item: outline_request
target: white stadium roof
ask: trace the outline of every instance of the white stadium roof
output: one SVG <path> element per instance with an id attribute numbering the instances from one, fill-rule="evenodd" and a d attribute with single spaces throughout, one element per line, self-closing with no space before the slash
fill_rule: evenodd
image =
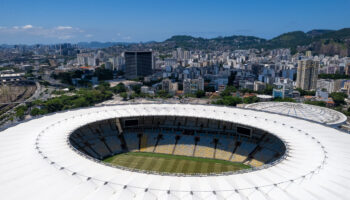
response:
<path id="1" fill-rule="evenodd" d="M 288 200 L 303 199 L 312 200 L 349 199 L 348 193 L 350 189 L 350 135 L 324 125 L 286 116 L 245 109 L 213 106 L 197 105 L 163 104 L 145 104 L 141 105 L 121 105 L 89 108 L 58 113 L 31 120 L 17 125 L 0 132 L 0 199 L 66 200 L 77 199 L 91 200 L 102 199 L 106 200 L 119 199 L 211 199 Z M 246 173 L 234 173 L 229 175 L 207 176 L 169 176 L 127 171 L 101 164 L 74 151 L 68 141 L 69 134 L 82 125 L 100 120 L 118 117 L 138 116 L 139 115 L 148 116 L 161 115 L 200 117 L 229 121 L 263 129 L 277 136 L 287 144 L 287 156 L 276 164 Z"/>
<path id="2" fill-rule="evenodd" d="M 342 124 L 346 122 L 347 118 L 343 113 L 330 109 L 318 106 L 311 105 L 307 104 L 296 103 L 286 102 L 259 102 L 261 103 L 247 104 L 246 108 L 274 113 L 296 117 L 329 125 L 338 125 Z"/>

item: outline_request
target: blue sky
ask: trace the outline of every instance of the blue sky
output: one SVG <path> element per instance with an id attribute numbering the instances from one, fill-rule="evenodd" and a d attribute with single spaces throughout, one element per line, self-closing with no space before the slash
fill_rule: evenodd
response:
<path id="1" fill-rule="evenodd" d="M 174 35 L 182 34 L 209 38 L 218 36 L 237 35 L 251 35 L 270 39 L 282 33 L 297 30 L 307 31 L 313 29 L 338 29 L 350 26 L 350 0 L 292 0 L 288 1 L 282 0 L 157 0 L 44 0 L 0 0 L 0 43 L 14 44 L 23 43 L 27 44 L 42 43 L 76 42 L 81 41 L 108 41 L 121 42 L 162 41 Z"/>

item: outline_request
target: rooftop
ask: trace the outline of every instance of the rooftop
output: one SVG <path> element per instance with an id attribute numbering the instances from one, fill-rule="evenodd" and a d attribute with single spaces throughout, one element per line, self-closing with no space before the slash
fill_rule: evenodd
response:
<path id="1" fill-rule="evenodd" d="M 247 105 L 246 108 L 280 114 L 300 118 L 325 124 L 330 125 L 338 125 L 346 122 L 347 118 L 343 113 L 327 108 L 306 104 L 287 102 L 261 102 Z"/>
<path id="2" fill-rule="evenodd" d="M 251 110 L 220 106 L 215 106 L 180 104 L 137 104 L 135 105 L 122 105 L 104 106 L 80 109 L 51 114 L 21 123 L 0 132 L 0 171 L 5 173 L 0 176 L 1 196 L 5 199 L 33 199 L 37 200 L 56 199 L 159 199 L 247 199 L 255 200 L 278 199 L 290 200 L 299 199 L 346 199 L 350 182 L 350 172 L 347 167 L 350 160 L 350 135 L 324 125 L 286 116 Z M 265 130 L 283 140 L 288 146 L 287 157 L 276 164 L 244 173 L 212 176 L 195 176 L 187 177 L 150 174 L 124 170 L 110 167 L 76 152 L 69 144 L 68 137 L 76 129 L 86 124 L 101 120 L 119 117 L 137 116 L 151 116 L 160 115 L 197 117 L 224 120 Z"/>

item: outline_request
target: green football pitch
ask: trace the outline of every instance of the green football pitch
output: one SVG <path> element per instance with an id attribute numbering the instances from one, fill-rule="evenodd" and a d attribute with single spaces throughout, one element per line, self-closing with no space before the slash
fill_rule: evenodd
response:
<path id="1" fill-rule="evenodd" d="M 209 173 L 219 173 L 224 172 L 241 170 L 250 168 L 250 166 L 245 165 L 241 163 L 236 163 L 222 160 L 203 158 L 174 155 L 163 154 L 143 152 L 129 152 L 127 153 L 119 154 L 108 158 L 103 161 L 113 165 L 126 167 L 128 168 L 160 172 L 177 173 L 189 174 L 200 173 L 206 174 Z"/>

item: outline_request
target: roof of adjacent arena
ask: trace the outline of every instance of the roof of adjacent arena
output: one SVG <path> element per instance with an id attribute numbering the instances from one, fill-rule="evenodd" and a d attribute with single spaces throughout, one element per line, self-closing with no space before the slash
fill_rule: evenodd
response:
<path id="1" fill-rule="evenodd" d="M 246 109 L 247 108 L 264 111 L 300 118 L 330 125 L 338 125 L 346 122 L 347 118 L 343 113 L 327 108 L 306 104 L 286 102 L 262 102 L 258 103 L 250 104 L 246 105 Z"/>
<path id="2" fill-rule="evenodd" d="M 57 113 L 24 122 L 0 132 L 0 189 L 1 199 L 31 199 L 35 200 L 82 199 L 86 200 L 105 199 L 231 199 L 270 199 L 286 200 L 293 199 L 324 200 L 335 199 L 348 199 L 348 192 L 350 188 L 350 172 L 349 168 L 350 160 L 350 135 L 325 125 L 291 117 L 258 111 L 228 107 L 176 104 L 139 104 L 137 105 L 119 105 L 88 108 Z M 88 123 L 111 118 L 138 116 L 182 116 L 208 118 L 227 121 L 259 128 L 274 134 L 284 141 L 287 146 L 286 156 L 275 165 L 266 165 L 262 168 L 244 173 L 235 173 L 227 175 L 207 176 L 169 176 L 128 171 L 108 166 L 79 153 L 71 147 L 68 138 L 72 131 Z"/>

